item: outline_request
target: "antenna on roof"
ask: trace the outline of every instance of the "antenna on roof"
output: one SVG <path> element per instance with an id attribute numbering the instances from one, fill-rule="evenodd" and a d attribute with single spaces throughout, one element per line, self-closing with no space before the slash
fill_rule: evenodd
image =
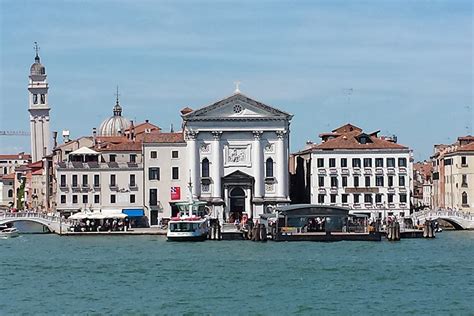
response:
<path id="1" fill-rule="evenodd" d="M 172 122 L 170 128 L 170 133 L 174 133 L 174 127 Z"/>

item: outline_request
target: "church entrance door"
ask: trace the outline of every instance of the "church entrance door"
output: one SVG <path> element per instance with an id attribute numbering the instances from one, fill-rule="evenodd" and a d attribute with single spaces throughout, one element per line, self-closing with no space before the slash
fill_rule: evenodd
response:
<path id="1" fill-rule="evenodd" d="M 229 222 L 233 222 L 238 219 L 240 223 L 242 219 L 242 215 L 245 211 L 246 198 L 245 191 L 240 187 L 234 187 L 230 192 L 230 211 Z"/>

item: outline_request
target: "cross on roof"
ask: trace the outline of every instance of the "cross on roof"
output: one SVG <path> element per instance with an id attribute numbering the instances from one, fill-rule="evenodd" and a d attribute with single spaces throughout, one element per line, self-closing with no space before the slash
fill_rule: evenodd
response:
<path id="1" fill-rule="evenodd" d="M 236 87 L 234 93 L 240 93 L 240 91 L 239 87 L 241 83 L 240 81 L 235 81 L 234 83 Z"/>

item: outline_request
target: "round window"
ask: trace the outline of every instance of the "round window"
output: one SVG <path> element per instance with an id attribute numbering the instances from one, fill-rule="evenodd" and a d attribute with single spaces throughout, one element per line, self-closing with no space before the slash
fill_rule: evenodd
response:
<path id="1" fill-rule="evenodd" d="M 243 108 L 240 104 L 235 104 L 233 108 L 233 109 L 235 113 L 239 113 L 242 112 Z"/>

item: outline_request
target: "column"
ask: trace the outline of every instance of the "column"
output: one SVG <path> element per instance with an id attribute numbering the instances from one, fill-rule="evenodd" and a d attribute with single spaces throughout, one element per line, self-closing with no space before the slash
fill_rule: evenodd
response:
<path id="1" fill-rule="evenodd" d="M 36 132 L 35 119 L 31 114 L 30 117 L 30 131 L 31 135 L 30 136 L 31 146 L 31 150 L 32 160 L 33 162 L 37 161 L 36 148 Z"/>
<path id="2" fill-rule="evenodd" d="M 256 198 L 262 198 L 264 194 L 264 182 L 263 163 L 264 165 L 263 157 L 263 153 L 261 143 L 261 137 L 263 133 L 262 131 L 253 131 L 254 138 L 253 147 L 253 163 L 253 167 L 255 174 L 255 184 L 254 193 Z"/>
<path id="3" fill-rule="evenodd" d="M 223 131 L 212 131 L 213 138 L 212 147 L 212 169 L 211 174 L 213 181 L 213 188 L 212 192 L 213 192 L 212 196 L 215 198 L 222 199 L 222 192 L 221 181 L 223 165 L 222 162 L 222 151 L 220 139 Z"/>
<path id="4" fill-rule="evenodd" d="M 192 183 L 192 194 L 194 197 L 198 197 L 198 181 L 199 171 L 197 167 L 198 163 L 198 159 L 199 157 L 197 144 L 196 140 L 198 132 L 192 131 L 187 131 L 186 133 L 188 152 L 188 164 L 190 180 Z"/>
<path id="5" fill-rule="evenodd" d="M 285 139 L 287 131 L 276 131 L 277 138 L 276 149 L 276 162 L 277 188 L 276 192 L 278 197 L 287 198 L 288 194 L 287 195 L 288 187 L 287 189 L 288 183 L 288 166 L 286 152 L 287 152 Z"/>

